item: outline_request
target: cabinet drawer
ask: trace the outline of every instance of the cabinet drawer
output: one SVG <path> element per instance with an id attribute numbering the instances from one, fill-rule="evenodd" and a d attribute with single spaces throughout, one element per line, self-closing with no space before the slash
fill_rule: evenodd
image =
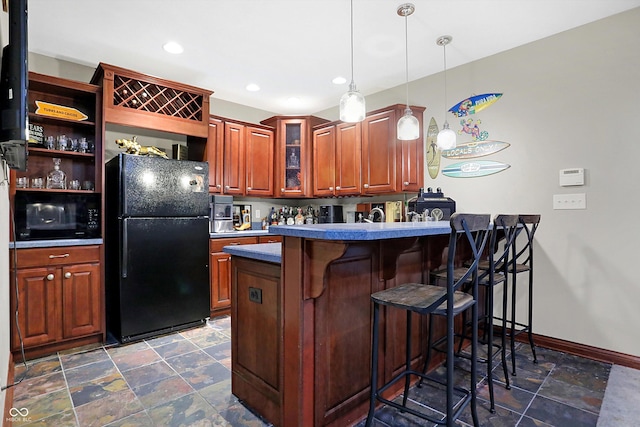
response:
<path id="1" fill-rule="evenodd" d="M 90 262 L 100 262 L 100 246 L 94 245 L 92 246 L 56 247 L 46 248 L 17 249 L 17 260 L 19 268 L 39 266 L 47 266 L 71 264 Z M 11 267 L 13 268 L 13 256 L 10 256 Z"/>
<path id="2" fill-rule="evenodd" d="M 276 235 L 272 235 L 268 236 L 259 236 L 258 239 L 258 243 L 271 243 L 282 242 L 282 236 Z"/>
<path id="3" fill-rule="evenodd" d="M 222 252 L 222 248 L 225 246 L 233 245 L 252 244 L 256 244 L 258 241 L 257 237 L 239 237 L 235 238 L 222 238 L 210 239 L 210 251 L 213 253 L 218 252 Z"/>

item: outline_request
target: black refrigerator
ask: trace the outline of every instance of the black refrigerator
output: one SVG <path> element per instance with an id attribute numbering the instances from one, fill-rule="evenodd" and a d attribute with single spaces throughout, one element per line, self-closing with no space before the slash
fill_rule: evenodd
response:
<path id="1" fill-rule="evenodd" d="M 142 339 L 204 323 L 209 315 L 210 298 L 208 264 L 209 221 L 208 190 L 208 164 L 204 162 L 170 160 L 154 157 L 144 157 L 126 154 L 120 154 L 106 163 L 105 174 L 106 193 L 105 276 L 107 332 L 122 343 Z"/>

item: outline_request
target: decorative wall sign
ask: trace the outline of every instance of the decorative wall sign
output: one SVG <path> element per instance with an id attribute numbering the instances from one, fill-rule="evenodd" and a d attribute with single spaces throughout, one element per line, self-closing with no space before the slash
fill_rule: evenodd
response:
<path id="1" fill-rule="evenodd" d="M 484 140 L 486 141 L 470 142 L 459 144 L 455 148 L 448 150 L 442 150 L 442 156 L 449 159 L 468 159 L 486 156 L 489 155 L 494 154 L 507 148 L 511 145 L 507 142 L 491 140 Z"/>
<path id="2" fill-rule="evenodd" d="M 481 161 L 469 162 L 464 162 L 456 163 L 446 167 L 442 171 L 443 175 L 456 178 L 469 178 L 486 176 L 500 172 L 510 167 L 510 165 L 494 161 L 479 160 Z"/>
<path id="3" fill-rule="evenodd" d="M 436 141 L 439 130 L 436 122 L 434 118 L 432 117 L 429 123 L 427 134 L 427 167 L 429 175 L 432 179 L 435 179 L 439 173 L 441 156 L 441 150 L 437 146 Z"/>
<path id="4" fill-rule="evenodd" d="M 71 120 L 76 121 L 83 121 L 88 119 L 88 116 L 75 108 L 63 106 L 42 101 L 35 101 L 37 108 L 34 114 L 40 115 Z"/>
<path id="5" fill-rule="evenodd" d="M 477 113 L 482 110 L 497 102 L 502 95 L 502 93 L 486 93 L 488 94 L 475 95 L 460 102 L 448 110 L 458 117 L 466 116 Z"/>

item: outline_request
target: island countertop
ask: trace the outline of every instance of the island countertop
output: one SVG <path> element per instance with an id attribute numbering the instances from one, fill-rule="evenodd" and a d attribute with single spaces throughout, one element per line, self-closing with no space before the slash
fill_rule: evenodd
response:
<path id="1" fill-rule="evenodd" d="M 281 262 L 281 243 L 267 243 L 257 244 L 224 246 L 223 251 L 232 255 L 257 260 L 280 264 Z"/>
<path id="2" fill-rule="evenodd" d="M 447 234 L 451 231 L 449 221 L 434 221 L 430 222 L 354 223 L 314 224 L 304 225 L 270 226 L 269 233 L 279 235 L 314 239 L 348 241 L 365 241 L 425 236 L 432 235 Z"/>

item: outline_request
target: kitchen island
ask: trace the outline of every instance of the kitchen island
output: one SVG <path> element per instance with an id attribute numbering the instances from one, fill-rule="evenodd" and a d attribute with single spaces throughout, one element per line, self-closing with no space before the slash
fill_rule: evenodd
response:
<path id="1" fill-rule="evenodd" d="M 370 299 L 371 293 L 407 282 L 426 282 L 429 271 L 440 266 L 450 230 L 448 221 L 419 223 L 329 224 L 290 226 L 271 226 L 270 233 L 283 235 L 279 259 L 277 255 L 279 244 L 224 247 L 232 256 L 232 391 L 242 402 L 277 426 L 344 426 L 354 424 L 366 415 L 369 397 L 372 307 Z M 394 310 L 381 315 L 383 328 L 380 342 L 384 363 L 379 366 L 380 381 L 386 381 L 403 367 L 406 313 Z M 414 330 L 412 359 L 416 367 L 422 367 L 426 320 L 415 317 L 420 327 Z"/>

